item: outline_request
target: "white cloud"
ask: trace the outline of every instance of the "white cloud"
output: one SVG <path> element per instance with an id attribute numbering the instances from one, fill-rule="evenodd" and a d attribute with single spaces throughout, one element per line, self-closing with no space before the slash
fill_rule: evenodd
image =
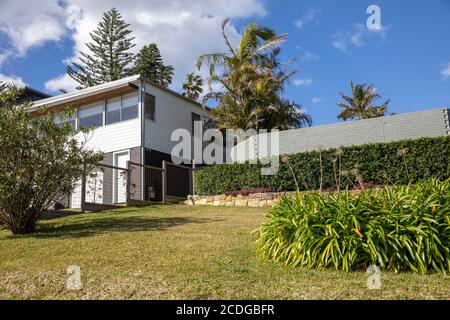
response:
<path id="1" fill-rule="evenodd" d="M 314 104 L 316 104 L 322 101 L 324 99 L 321 98 L 315 97 L 311 99 L 311 102 Z"/>
<path id="2" fill-rule="evenodd" d="M 65 32 L 65 11 L 60 4 L 58 0 L 38 1 L 30 1 L 2 0 L 0 14 L 0 32 L 5 34 L 9 41 L 10 46 L 9 50 L 13 50 L 15 54 L 20 56 L 25 54 L 29 48 L 39 46 L 43 44 L 47 41 L 59 41 Z"/>
<path id="3" fill-rule="evenodd" d="M 353 27 L 351 31 L 339 32 L 335 33 L 332 37 L 332 43 L 333 47 L 344 52 L 349 52 L 352 47 L 358 48 L 364 46 L 368 40 L 377 42 L 384 41 L 387 35 L 387 30 L 390 28 L 386 26 L 381 26 L 375 29 L 369 29 L 364 25 L 360 23 L 356 23 Z"/>
<path id="4" fill-rule="evenodd" d="M 309 79 L 303 78 L 299 78 L 301 79 L 295 79 L 293 80 L 293 84 L 296 86 L 308 86 L 312 84 L 313 80 L 312 78 L 307 78 Z"/>
<path id="5" fill-rule="evenodd" d="M 25 86 L 25 82 L 19 77 L 13 76 L 8 76 L 1 73 L 0 74 L 0 82 L 5 83 L 13 83 L 20 86 Z"/>
<path id="6" fill-rule="evenodd" d="M 4 51 L 6 52 L 0 53 L 0 67 L 4 61 L 5 62 L 7 58 L 9 58 L 12 54 L 12 53 L 8 51 Z"/>
<path id="7" fill-rule="evenodd" d="M 305 25 L 310 23 L 314 21 L 321 12 L 321 10 L 311 8 L 313 9 L 309 9 L 306 13 L 301 16 L 301 18 L 294 21 L 294 25 L 299 29 L 303 28 Z"/>
<path id="8" fill-rule="evenodd" d="M 316 61 L 320 59 L 320 56 L 312 52 L 307 50 L 300 46 L 298 46 L 295 48 L 301 51 L 299 59 L 300 61 L 305 62 Z"/>
<path id="9" fill-rule="evenodd" d="M 62 89 L 70 92 L 75 90 L 77 86 L 77 83 L 67 74 L 63 74 L 63 75 L 45 82 L 45 89 L 51 92 L 58 92 Z"/>
<path id="10" fill-rule="evenodd" d="M 448 79 L 446 78 L 450 77 L 450 61 L 445 68 L 441 70 L 441 75 L 445 78 L 443 79 Z"/>
<path id="11" fill-rule="evenodd" d="M 66 0 L 67 4 L 65 25 L 71 32 L 71 36 L 75 44 L 73 50 L 73 56 L 63 60 L 66 64 L 75 61 L 80 51 L 88 51 L 85 45 L 90 39 L 89 32 L 96 28 L 98 22 L 101 18 L 103 12 L 115 6 L 131 26 L 136 45 L 135 52 L 144 45 L 153 42 L 157 43 L 165 62 L 175 67 L 174 87 L 180 88 L 187 73 L 195 71 L 195 60 L 201 53 L 223 51 L 225 47 L 220 32 L 220 25 L 224 18 L 229 17 L 233 19 L 265 15 L 266 11 L 260 0 L 239 0 L 217 1 L 202 0 L 194 1 L 170 0 L 135 0 L 132 5 L 125 1 L 108 0 L 102 1 L 80 0 Z M 63 89 L 70 90 L 74 87 L 63 74 L 56 78 L 48 81 L 46 87 L 54 89 Z M 237 30 L 232 26 L 228 29 L 232 42 L 237 42 L 240 36 Z M 206 71 L 202 71 L 205 76 Z"/>

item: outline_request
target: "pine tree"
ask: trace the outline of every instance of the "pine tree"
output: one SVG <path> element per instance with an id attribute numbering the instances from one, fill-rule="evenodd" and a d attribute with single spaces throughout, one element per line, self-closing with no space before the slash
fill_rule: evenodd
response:
<path id="1" fill-rule="evenodd" d="M 103 14 L 103 19 L 99 23 L 96 30 L 90 33 L 92 42 L 86 44 L 91 53 L 80 52 L 79 59 L 81 63 L 73 63 L 73 66 L 68 66 L 67 71 L 68 75 L 80 84 L 79 89 L 88 87 L 120 79 L 131 74 L 129 66 L 135 58 L 135 55 L 129 51 L 136 45 L 133 43 L 134 37 L 128 37 L 132 32 L 129 28 L 130 24 L 126 23 L 117 9 L 113 8 Z"/>
<path id="2" fill-rule="evenodd" d="M 138 54 L 134 65 L 133 72 L 141 75 L 147 79 L 153 82 L 161 85 L 167 87 L 172 83 L 172 79 L 174 74 L 174 67 L 171 65 L 165 65 L 163 59 L 159 50 L 155 43 L 152 43 L 143 47 Z"/>

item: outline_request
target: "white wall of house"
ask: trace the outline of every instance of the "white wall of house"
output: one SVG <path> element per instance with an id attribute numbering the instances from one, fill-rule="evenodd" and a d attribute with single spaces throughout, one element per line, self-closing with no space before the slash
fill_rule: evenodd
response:
<path id="1" fill-rule="evenodd" d="M 134 93 L 120 97 L 107 100 L 103 100 L 84 106 L 79 107 L 73 123 L 79 128 L 84 118 L 88 118 L 87 122 L 90 126 L 92 121 L 98 121 L 101 113 L 101 123 L 87 135 L 80 132 L 76 137 L 81 141 L 87 140 L 86 147 L 100 152 L 107 153 L 143 146 L 164 153 L 171 154 L 172 149 L 178 142 L 171 141 L 171 137 L 174 130 L 182 128 L 192 132 L 193 113 L 200 116 L 203 121 L 210 117 L 207 110 L 175 94 L 144 82 L 144 91 L 141 90 L 141 85 L 137 83 L 139 89 Z M 133 96 L 138 106 L 137 117 L 132 119 L 120 119 L 111 124 L 108 120 L 109 114 L 118 110 Z M 145 99 L 144 92 L 155 97 L 155 108 L 153 120 L 145 119 L 143 108 Z"/>
<path id="2" fill-rule="evenodd" d="M 128 149 L 140 146 L 141 140 L 141 133 L 140 120 L 136 119 L 109 125 L 94 129 L 87 137 L 89 139 L 85 147 L 105 153 Z M 79 133 L 77 137 L 80 141 L 85 139 L 83 134 Z"/>
<path id="3" fill-rule="evenodd" d="M 141 117 L 140 106 L 140 96 L 137 92 L 135 93 L 108 100 L 102 100 L 97 103 L 92 104 L 78 108 L 76 124 L 79 126 L 83 112 L 82 110 L 99 108 L 102 107 L 102 125 L 98 126 L 87 134 L 78 133 L 77 138 L 80 141 L 87 141 L 86 146 L 87 148 L 106 153 L 133 148 L 141 146 Z M 126 113 L 121 111 L 121 107 L 126 105 L 126 101 L 136 101 L 137 105 L 136 117 L 132 119 L 122 119 L 122 116 Z M 114 110 L 119 118 L 114 121 L 118 122 L 111 123 L 109 116 Z"/>
<path id="4" fill-rule="evenodd" d="M 209 117 L 208 112 L 199 106 L 173 94 L 149 84 L 145 84 L 145 92 L 154 96 L 156 106 L 154 120 L 145 119 L 145 136 L 144 143 L 145 147 L 169 154 L 171 154 L 172 148 L 178 143 L 170 141 L 172 133 L 175 129 L 182 128 L 192 131 L 192 112 L 205 118 Z"/>

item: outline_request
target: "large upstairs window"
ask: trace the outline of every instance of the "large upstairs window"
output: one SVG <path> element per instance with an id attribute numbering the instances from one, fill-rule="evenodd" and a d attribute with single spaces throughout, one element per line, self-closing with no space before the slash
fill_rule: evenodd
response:
<path id="1" fill-rule="evenodd" d="M 54 123 L 60 127 L 64 123 L 69 123 L 74 129 L 76 125 L 76 118 L 75 114 L 68 117 L 63 113 L 59 113 L 61 114 L 56 114 L 54 117 Z"/>
<path id="2" fill-rule="evenodd" d="M 84 128 L 99 127 L 103 126 L 103 103 L 98 103 L 93 105 L 82 108 L 79 109 L 78 114 L 78 124 L 79 128 Z"/>
<path id="3" fill-rule="evenodd" d="M 138 118 L 138 95 L 136 94 L 132 94 L 130 95 L 122 96 L 122 121 Z"/>
<path id="4" fill-rule="evenodd" d="M 139 118 L 139 101 L 137 93 L 126 95 L 104 100 L 94 104 L 84 107 L 78 108 L 78 125 L 77 123 L 78 129 L 95 127 L 97 128 L 106 125 L 117 123 L 128 120 Z M 59 118 L 55 117 L 55 122 L 60 124 L 61 120 Z M 74 126 L 76 118 L 69 120 Z"/>
<path id="5" fill-rule="evenodd" d="M 118 98 L 108 99 L 106 102 L 106 124 L 110 124 L 120 122 L 121 120 L 121 97 L 116 97 Z"/>

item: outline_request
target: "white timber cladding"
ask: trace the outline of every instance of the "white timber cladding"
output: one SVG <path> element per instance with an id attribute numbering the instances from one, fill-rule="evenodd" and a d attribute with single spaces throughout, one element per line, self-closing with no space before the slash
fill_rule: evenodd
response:
<path id="1" fill-rule="evenodd" d="M 170 93 L 151 85 L 145 82 L 145 92 L 155 97 L 155 111 L 154 120 L 145 119 L 145 129 L 144 144 L 146 148 L 166 153 L 171 154 L 172 148 L 179 142 L 171 142 L 171 136 L 173 131 L 180 128 L 186 129 L 192 133 L 192 113 L 199 115 L 202 119 L 206 119 L 210 117 L 207 111 L 200 106 L 190 102 L 183 98 Z"/>
<path id="2" fill-rule="evenodd" d="M 196 104 L 171 91 L 145 82 L 146 81 L 138 75 L 105 84 L 45 99 L 35 103 L 30 112 L 33 112 L 44 106 L 51 107 L 74 103 L 78 100 L 88 98 L 93 95 L 100 94 L 106 94 L 111 90 L 115 90 L 131 84 L 137 87 L 135 93 L 103 99 L 76 108 L 76 116 L 69 120 L 77 129 L 83 124 L 87 127 L 93 124 L 97 127 L 86 136 L 80 132 L 76 137 L 81 141 L 88 140 L 86 147 L 103 153 L 107 153 L 139 147 L 144 147 L 169 154 L 178 142 L 172 142 L 171 137 L 174 130 L 179 129 L 185 129 L 191 132 L 193 125 L 193 113 L 199 116 L 202 121 L 210 118 L 208 111 Z M 146 93 L 155 97 L 153 119 L 144 119 L 144 102 Z M 60 123 L 59 117 L 55 117 L 55 122 Z"/>
<path id="3" fill-rule="evenodd" d="M 104 153 L 113 152 L 119 150 L 124 150 L 141 146 L 141 124 L 139 107 L 136 112 L 128 108 L 135 103 L 139 106 L 139 93 L 135 93 L 126 95 L 118 98 L 107 100 L 102 100 L 96 103 L 78 108 L 77 125 L 80 126 L 80 116 L 83 117 L 83 113 L 89 115 L 94 112 L 88 110 L 92 107 L 98 108 L 100 105 L 102 109 L 103 125 L 97 127 L 88 134 L 78 133 L 76 138 L 80 141 L 87 141 L 86 147 L 90 149 Z M 117 108 L 118 99 L 122 100 L 122 111 L 117 117 L 114 113 Z M 110 102 L 112 108 L 107 109 Z M 130 118 L 135 115 L 137 117 Z M 110 113 L 107 112 L 109 109 Z"/>

